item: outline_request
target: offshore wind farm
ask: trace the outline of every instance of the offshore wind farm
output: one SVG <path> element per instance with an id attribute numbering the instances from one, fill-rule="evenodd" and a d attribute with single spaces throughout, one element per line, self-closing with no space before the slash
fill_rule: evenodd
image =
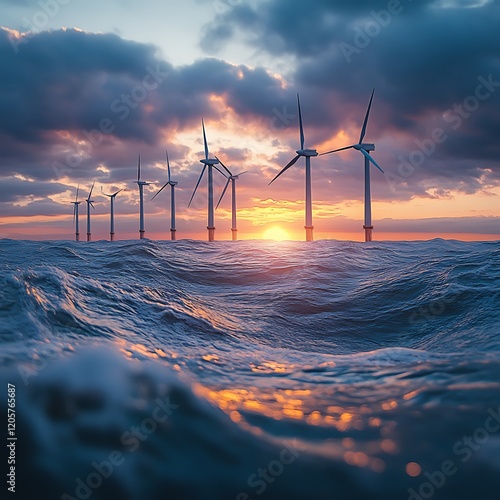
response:
<path id="1" fill-rule="evenodd" d="M 5 417 L 1 498 L 72 500 L 498 500 L 500 469 L 500 83 L 499 2 L 487 0 L 434 0 L 377 2 L 262 0 L 121 1 L 0 0 L 0 383 L 4 389 L 0 412 Z"/>
<path id="2" fill-rule="evenodd" d="M 344 147 L 319 154 L 315 149 L 305 149 L 305 135 L 299 94 L 297 94 L 298 122 L 300 138 L 300 149 L 296 151 L 297 155 L 269 182 L 269 186 L 285 172 L 296 164 L 301 157 L 305 157 L 305 217 L 306 241 L 313 242 L 313 209 L 312 192 L 311 157 L 323 156 L 350 149 L 355 149 L 361 152 L 366 160 L 364 165 L 365 193 L 364 205 L 365 209 L 364 229 L 366 242 L 372 241 L 373 232 L 371 202 L 370 163 L 383 173 L 385 173 L 369 153 L 375 150 L 375 144 L 364 144 L 363 140 L 365 136 L 375 90 L 373 89 L 364 120 L 359 141 L 355 145 Z M 247 171 L 234 174 L 221 162 L 217 156 L 210 158 L 209 150 L 204 120 L 202 118 L 202 129 L 205 158 L 199 161 L 204 165 L 188 204 L 189 209 L 206 171 L 207 173 L 207 219 L 208 241 L 215 241 L 215 211 L 219 206 L 231 183 L 231 226 L 232 240 L 237 241 L 237 218 L 236 181 Z M 171 201 L 170 208 L 171 218 L 170 231 L 172 240 L 177 240 L 175 190 L 178 183 L 171 180 L 171 174 L 170 163 L 167 150 L 166 160 L 168 180 L 153 197 L 152 201 L 169 185 L 171 189 L 170 195 Z M 141 180 L 141 158 L 139 154 L 137 172 L 137 182 L 139 189 L 139 236 L 142 240 L 145 236 L 145 210 L 144 187 L 152 184 Z M 214 169 L 227 179 L 217 204 L 214 208 Z M 114 202 L 116 197 L 124 188 L 113 194 L 103 194 L 111 199 L 111 216 L 110 241 L 114 241 Z M 90 241 L 90 207 L 95 208 L 90 198 L 94 185 L 93 183 L 87 202 L 87 241 Z M 73 223 L 78 227 L 78 187 L 77 196 L 74 206 L 74 216 Z M 79 241 L 79 233 L 76 229 L 76 241 Z"/>

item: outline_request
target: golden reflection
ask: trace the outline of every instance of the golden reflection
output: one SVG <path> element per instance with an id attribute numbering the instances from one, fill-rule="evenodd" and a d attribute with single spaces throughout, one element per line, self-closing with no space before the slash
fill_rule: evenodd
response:
<path id="1" fill-rule="evenodd" d="M 418 463 L 414 462 L 411 462 L 406 465 L 406 473 L 411 477 L 416 477 L 420 475 L 421 473 L 421 467 Z"/>
<path id="2" fill-rule="evenodd" d="M 240 422 L 242 418 L 241 417 L 240 413 L 237 411 L 233 411 L 230 413 L 230 417 L 232 421 L 237 423 Z"/>
<path id="3" fill-rule="evenodd" d="M 149 351 L 147 347 L 140 344 L 135 344 L 131 346 L 131 350 L 135 352 L 150 358 L 153 359 L 158 359 L 158 354 Z"/>
<path id="4" fill-rule="evenodd" d="M 394 409 L 398 407 L 398 403 L 395 401 L 393 400 L 382 404 L 381 407 L 383 410 L 388 411 Z"/>
<path id="5" fill-rule="evenodd" d="M 230 415 L 234 412 L 238 412 L 244 423 L 246 414 L 258 414 L 276 420 L 289 419 L 303 422 L 308 425 L 330 427 L 334 428 L 340 432 L 362 430 L 369 426 L 380 429 L 381 442 L 375 442 L 371 450 L 362 450 L 370 455 L 376 455 L 381 452 L 390 453 L 398 453 L 398 448 L 395 442 L 388 439 L 394 430 L 389 424 L 383 425 L 381 418 L 369 415 L 367 405 L 362 409 L 356 406 L 342 406 L 334 405 L 318 407 L 311 399 L 312 394 L 310 390 L 277 389 L 265 392 L 258 388 L 238 389 L 225 389 L 205 389 L 204 395 L 218 406 L 221 410 Z M 381 462 L 369 462 L 359 455 L 353 459 L 358 466 L 369 467 L 376 471 L 382 470 L 383 466 Z M 270 369 L 275 373 L 288 368 L 278 363 L 267 362 L 260 365 L 261 369 Z M 353 450 L 356 442 L 347 437 L 342 443 L 343 448 L 347 451 Z M 383 404 L 386 409 L 393 409 L 397 407 L 397 402 L 392 400 Z"/>
<path id="6" fill-rule="evenodd" d="M 208 362 L 219 362 L 220 360 L 218 355 L 214 355 L 208 354 L 202 356 L 202 359 Z"/>
<path id="7" fill-rule="evenodd" d="M 383 473 L 386 469 L 386 463 L 379 455 L 384 453 L 389 454 L 397 454 L 399 450 L 396 442 L 387 436 L 393 434 L 395 428 L 389 423 L 383 425 L 382 420 L 378 417 L 368 415 L 368 406 L 364 405 L 363 411 L 357 406 L 340 406 L 336 405 L 322 406 L 323 410 L 311 407 L 311 390 L 276 389 L 265 392 L 257 388 L 213 389 L 200 388 L 205 396 L 212 401 L 235 423 L 259 431 L 259 426 L 252 425 L 245 420 L 245 416 L 254 413 L 276 420 L 288 419 L 303 422 L 308 425 L 330 427 L 342 432 L 352 431 L 356 429 L 362 429 L 368 425 L 379 429 L 381 437 L 369 442 L 358 442 L 348 435 L 330 441 L 321 452 L 335 455 L 343 459 L 349 466 L 368 469 L 376 473 Z M 391 400 L 384 403 L 386 409 L 393 409 L 397 407 L 396 401 Z M 274 370 L 283 368 L 278 363 L 266 363 L 266 367 Z M 416 465 L 411 465 L 408 470 L 413 474 L 417 471 Z"/>
<path id="8" fill-rule="evenodd" d="M 404 400 L 409 400 L 413 398 L 418 395 L 419 391 L 417 390 L 415 390 L 408 393 L 403 396 Z"/>
<path id="9" fill-rule="evenodd" d="M 264 362 L 260 365 L 250 364 L 251 370 L 257 373 L 285 373 L 287 370 L 287 365 L 270 361 L 268 362 Z"/>
<path id="10" fill-rule="evenodd" d="M 387 453 L 397 453 L 397 446 L 395 442 L 393 440 L 389 439 L 385 439 L 381 441 L 380 446 L 381 450 Z"/>
<path id="11" fill-rule="evenodd" d="M 349 413 L 342 413 L 340 417 L 341 421 L 345 422 L 349 422 L 351 421 L 353 416 Z"/>

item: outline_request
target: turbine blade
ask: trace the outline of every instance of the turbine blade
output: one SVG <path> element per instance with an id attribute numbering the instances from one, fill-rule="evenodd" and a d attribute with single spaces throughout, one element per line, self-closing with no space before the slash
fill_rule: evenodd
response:
<path id="1" fill-rule="evenodd" d="M 363 149 L 360 149 L 361 153 L 377 168 L 383 173 L 385 172 L 382 169 L 369 153 Z"/>
<path id="2" fill-rule="evenodd" d="M 204 143 L 206 161 L 207 160 L 209 159 L 209 153 L 208 146 L 205 128 L 204 121 L 202 118 L 202 124 Z"/>
<path id="3" fill-rule="evenodd" d="M 299 94 L 297 94 L 298 106 L 299 120 L 300 132 L 301 150 L 305 149 L 304 148 L 305 139 L 304 134 L 303 124 L 301 111 L 300 100 Z"/>
<path id="4" fill-rule="evenodd" d="M 171 173 L 169 159 L 168 155 L 168 151 L 166 151 L 166 158 L 168 174 L 168 182 L 172 181 L 171 180 Z"/>
<path id="5" fill-rule="evenodd" d="M 218 208 L 226 192 L 230 182 L 230 178 L 229 177 L 226 183 L 225 187 L 217 204 L 216 209 Z"/>
<path id="6" fill-rule="evenodd" d="M 206 165 L 205 164 L 202 170 L 202 171 L 195 188 L 189 203 L 188 205 L 188 209 L 189 208 L 191 204 L 197 190 L 204 174 L 206 169 Z"/>
<path id="7" fill-rule="evenodd" d="M 371 108 L 374 95 L 375 89 L 373 89 L 369 103 L 365 117 L 360 137 L 359 144 L 362 144 L 362 142 L 365 136 L 366 132 L 367 125 Z"/>
<path id="8" fill-rule="evenodd" d="M 227 168 L 217 156 L 215 156 L 215 157 L 219 162 L 221 166 L 225 169 L 230 176 L 232 176 L 232 175 L 231 171 Z"/>
<path id="9" fill-rule="evenodd" d="M 90 200 L 94 186 L 95 185 L 95 181 L 94 181 L 90 190 L 88 198 Z"/>
<path id="10" fill-rule="evenodd" d="M 354 147 L 352 144 L 351 146 L 345 147 L 330 151 L 323 153 L 322 152 L 319 156 L 327 155 L 333 153 L 341 151 L 350 149 Z"/>
<path id="11" fill-rule="evenodd" d="M 246 173 L 248 173 L 248 171 L 244 171 L 244 172 L 239 173 L 234 176 L 237 177 L 238 177 L 245 174 Z"/>
<path id="12" fill-rule="evenodd" d="M 89 202 L 90 206 L 95 210 L 95 207 L 92 202 Z"/>
<path id="13" fill-rule="evenodd" d="M 77 188 L 75 202 L 79 201 L 78 200 L 79 188 L 79 184 Z"/>
<path id="14" fill-rule="evenodd" d="M 112 197 L 116 197 L 119 193 L 123 191 L 124 190 L 123 188 L 111 195 Z"/>
<path id="15" fill-rule="evenodd" d="M 300 157 L 300 155 L 298 155 L 290 161 L 272 180 L 269 184 L 269 185 L 273 183 L 276 179 L 297 162 Z"/>
<path id="16" fill-rule="evenodd" d="M 170 184 L 170 181 L 168 181 L 153 197 L 152 199 L 151 197 L 151 201 L 153 201 L 156 197 L 157 196 L 159 195 L 164 188 Z"/>
<path id="17" fill-rule="evenodd" d="M 75 203 L 74 207 L 73 216 L 73 225 L 75 224 L 76 216 L 77 205 Z"/>
<path id="18" fill-rule="evenodd" d="M 226 173 L 221 170 L 221 169 L 216 166 L 218 165 L 212 165 L 213 167 L 214 168 L 226 178 L 228 177 Z"/>
<path id="19" fill-rule="evenodd" d="M 140 182 L 141 172 L 141 158 L 139 153 L 138 160 L 138 175 L 137 182 Z"/>

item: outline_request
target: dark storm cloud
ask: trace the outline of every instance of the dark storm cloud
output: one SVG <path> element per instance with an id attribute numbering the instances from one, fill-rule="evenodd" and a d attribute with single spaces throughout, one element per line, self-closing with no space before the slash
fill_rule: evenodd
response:
<path id="1" fill-rule="evenodd" d="M 304 0 L 265 0 L 251 5 L 244 1 L 233 2 L 234 6 L 223 10 L 216 20 L 205 27 L 201 45 L 208 50 L 221 47 L 221 43 L 215 40 L 227 41 L 241 29 L 245 32 L 250 43 L 276 55 L 287 53 L 303 56 L 313 56 L 330 48 L 338 39 L 348 25 L 357 19 L 367 18 L 371 11 L 386 10 L 389 3 L 404 4 L 402 12 L 406 15 L 419 11 L 434 3 L 434 0 L 422 0 L 417 2 L 392 0 L 311 0 L 305 5 Z"/>
<path id="2" fill-rule="evenodd" d="M 225 43 L 242 32 L 247 41 L 276 57 L 293 55 L 297 62 L 288 76 L 305 95 L 313 96 L 322 108 L 312 103 L 308 122 L 324 128 L 328 120 L 331 137 L 344 126 L 360 128 L 371 88 L 377 88 L 367 139 L 398 137 L 398 148 L 389 162 L 398 166 L 397 154 L 408 157 L 414 150 L 420 149 L 416 142 L 424 145 L 425 162 L 413 162 L 417 170 L 413 179 L 436 174 L 446 177 L 468 176 L 472 184 L 483 174 L 478 165 L 492 170 L 496 179 L 500 178 L 500 142 L 500 122 L 498 118 L 500 103 L 500 37 L 496 35 L 500 20 L 500 6 L 495 0 L 480 5 L 481 1 L 441 0 L 414 2 L 407 0 L 370 1 L 318 0 L 307 3 L 307 10 L 301 0 L 265 0 L 254 7 L 241 1 L 218 16 L 217 20 L 206 27 L 202 44 L 212 51 L 214 47 L 206 44 L 214 32 L 226 34 Z M 438 128 L 447 139 L 436 143 L 432 135 Z M 324 133 L 320 131 L 315 133 L 318 139 L 325 139 Z M 224 32 L 222 26 L 231 26 L 231 30 Z"/>
<path id="3" fill-rule="evenodd" d="M 42 183 L 39 185 L 38 183 L 16 178 L 5 178 L 0 180 L 0 198 L 3 203 L 14 202 L 22 202 L 35 197 L 42 197 L 44 198 L 56 195 L 64 192 L 68 189 L 67 186 L 57 183 Z"/>
<path id="4" fill-rule="evenodd" d="M 140 151 L 140 145 L 152 147 L 162 140 L 162 129 L 178 130 L 198 124 L 202 116 L 216 118 L 227 110 L 219 109 L 220 101 L 212 101 L 211 96 L 221 96 L 240 116 L 268 120 L 273 106 L 283 106 L 288 94 L 281 89 L 281 82 L 261 68 L 251 69 L 245 66 L 235 66 L 217 59 L 205 59 L 177 68 L 158 58 L 154 46 L 127 41 L 113 34 L 90 34 L 74 30 L 63 30 L 33 34 L 23 39 L 17 39 L 6 30 L 0 30 L 0 58 L 4 67 L 0 78 L 0 146 L 3 152 L 0 164 L 3 174 L 20 173 L 38 179 L 51 179 L 69 175 L 76 180 L 92 173 L 100 162 L 114 168 L 124 168 L 125 156 L 117 146 L 120 142 Z M 75 148 L 75 141 L 85 142 Z"/>

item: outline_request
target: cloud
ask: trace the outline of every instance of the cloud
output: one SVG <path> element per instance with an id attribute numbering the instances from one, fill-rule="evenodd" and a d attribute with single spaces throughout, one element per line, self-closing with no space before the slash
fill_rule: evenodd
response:
<path id="1" fill-rule="evenodd" d="M 130 167 L 124 170 L 124 162 L 132 163 L 130 151 L 162 144 L 167 130 L 173 134 L 198 126 L 201 117 L 218 119 L 231 108 L 243 119 L 268 120 L 273 106 L 282 106 L 286 99 L 279 80 L 262 68 L 249 68 L 243 65 L 238 66 L 213 58 L 199 60 L 190 65 L 175 67 L 159 58 L 155 46 L 125 40 L 113 34 L 95 34 L 74 30 L 61 30 L 21 36 L 4 28 L 0 33 L 0 56 L 3 65 L 0 100 L 0 145 L 3 153 L 0 162 L 1 173 L 7 175 L 22 174 L 35 179 L 46 180 L 68 176 L 76 180 L 96 175 L 98 163 L 106 163 L 115 173 L 130 174 Z"/>
<path id="2" fill-rule="evenodd" d="M 44 204 L 38 199 L 53 197 L 61 202 L 65 186 L 97 184 L 134 189 L 137 153 L 143 153 L 143 173 L 147 180 L 166 182 L 163 155 L 167 144 L 178 185 L 178 202 L 186 205 L 200 171 L 195 150 L 183 143 L 183 135 L 199 130 L 202 115 L 211 123 L 210 140 L 227 133 L 242 143 L 217 141 L 212 148 L 231 169 L 251 171 L 243 177 L 239 189 L 239 206 L 250 207 L 256 193 L 265 198 L 296 200 L 303 199 L 303 166 L 301 161 L 269 188 L 267 182 L 292 158 L 298 145 L 296 91 L 300 90 L 307 146 L 330 150 L 357 141 L 372 85 L 377 87 L 366 139 L 377 143 L 376 157 L 387 173 L 385 177 L 377 171 L 372 177 L 375 200 L 408 200 L 415 197 L 441 198 L 484 191 L 498 184 L 500 178 L 497 110 L 500 96 L 500 40 L 490 38 L 499 20 L 498 8 L 493 3 L 473 7 L 470 2 L 402 2 L 403 9 L 389 20 L 361 51 L 353 38 L 368 26 L 390 2 L 311 1 L 304 16 L 303 1 L 265 0 L 256 8 L 245 2 L 238 2 L 206 27 L 202 43 L 212 54 L 240 36 L 274 58 L 293 56 L 294 62 L 281 78 L 262 66 L 233 64 L 212 56 L 178 67 L 163 60 L 155 46 L 126 40 L 114 34 L 99 34 L 67 29 L 22 35 L 7 29 L 0 30 L 0 58 L 4 67 L 0 79 L 0 176 L 10 179 L 0 196 L 13 203 L 20 196 L 32 201 L 31 206 L 9 205 L 11 213 L 38 213 L 41 207 L 58 214 L 57 201 Z M 313 160 L 314 201 L 323 204 L 359 199 L 362 193 L 362 158 L 356 150 Z M 136 213 L 135 192 L 122 195 L 122 213 Z M 349 64 L 342 43 L 356 47 Z M 261 142 L 272 143 L 274 149 L 254 151 Z M 201 195 L 193 207 L 205 210 L 206 202 Z M 167 204 L 159 197 L 151 206 L 158 210 Z M 35 179 L 35 183 L 13 181 L 14 176 Z M 221 42 L 209 46 L 208 39 Z"/>
<path id="3" fill-rule="evenodd" d="M 360 128 L 371 87 L 377 87 L 374 107 L 369 123 L 367 139 L 385 142 L 395 154 L 386 158 L 391 165 L 399 155 L 408 156 L 417 148 L 416 143 L 428 142 L 436 129 L 442 129 L 446 137 L 423 162 L 416 162 L 415 181 L 431 176 L 450 178 L 468 178 L 472 185 L 483 175 L 482 168 L 491 170 L 490 176 L 500 180 L 500 154 L 498 109 L 500 102 L 500 37 L 490 37 L 500 22 L 500 8 L 497 2 L 475 1 L 379 1 L 317 0 L 308 4 L 306 13 L 300 0 L 267 0 L 256 4 L 241 2 L 219 15 L 216 20 L 205 27 L 202 46 L 225 26 L 233 27 L 226 32 L 225 44 L 239 37 L 275 58 L 293 56 L 295 61 L 286 77 L 303 93 L 316 101 L 309 109 L 309 124 L 320 129 L 314 132 L 316 139 L 324 140 L 328 122 L 331 138 L 343 130 L 350 130 L 354 141 Z"/>

